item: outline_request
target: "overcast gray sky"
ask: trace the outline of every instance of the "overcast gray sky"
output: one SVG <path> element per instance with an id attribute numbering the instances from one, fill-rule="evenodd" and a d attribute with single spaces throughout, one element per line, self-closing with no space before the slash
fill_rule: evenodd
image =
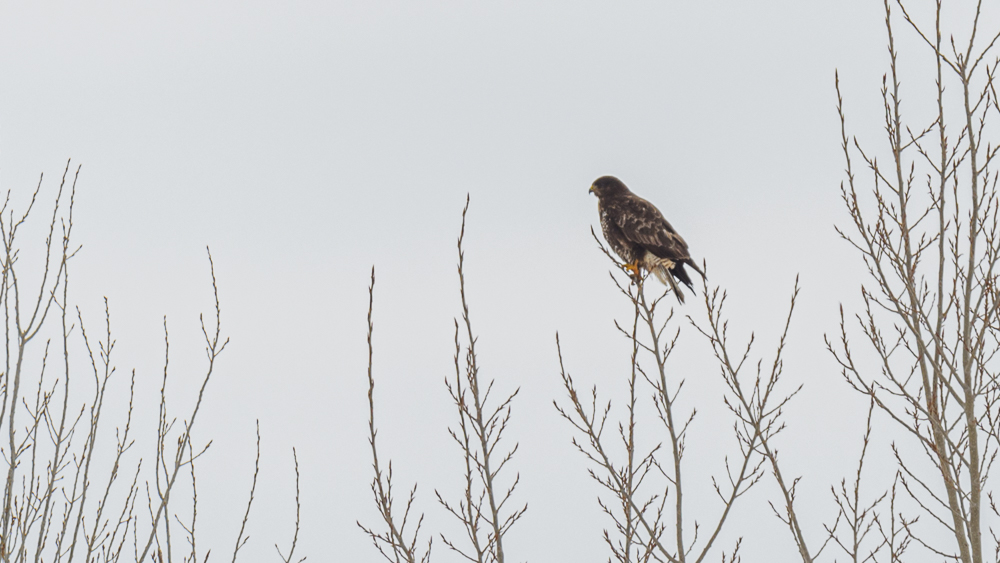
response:
<path id="1" fill-rule="evenodd" d="M 314 561 L 377 561 L 355 520 L 375 524 L 366 436 L 365 317 L 369 268 L 377 267 L 375 360 L 382 455 L 392 458 L 400 492 L 419 480 L 418 503 L 433 530 L 454 528 L 432 497 L 435 489 L 453 497 L 459 493 L 460 460 L 445 431 L 454 418 L 442 380 L 452 372 L 452 320 L 459 312 L 454 246 L 465 196 L 471 194 L 466 250 L 469 294 L 484 372 L 505 392 L 520 387 L 510 437 L 518 441 L 519 500 L 530 503 L 526 518 L 511 533 L 508 551 L 517 561 L 605 561 L 600 531 L 610 525 L 594 502 L 598 491 L 550 402 L 562 397 L 553 335 L 560 330 L 567 366 L 584 388 L 596 384 L 611 397 L 622 391 L 629 344 L 616 337 L 612 320 L 630 315 L 588 230 L 597 224 L 596 201 L 586 190 L 596 177 L 612 173 L 659 207 L 709 267 L 711 282 L 729 290 L 734 333 L 743 338 L 755 329 L 765 347 L 772 347 L 797 273 L 804 286 L 787 364 L 789 385 L 804 383 L 783 448 L 792 473 L 808 475 L 800 484 L 802 502 L 815 503 L 812 530 L 832 515 L 827 488 L 852 470 L 865 404 L 848 393 L 822 343 L 822 333 L 835 331 L 838 304 L 858 301 L 860 264 L 832 228 L 847 219 L 838 198 L 842 167 L 833 70 L 839 68 L 851 124 L 860 135 L 879 135 L 881 77 L 887 60 L 881 2 L 724 1 L 687 2 L 0 2 L 0 185 L 22 205 L 43 171 L 50 196 L 67 158 L 83 165 L 75 213 L 82 252 L 74 262 L 72 294 L 94 324 L 109 297 L 122 372 L 136 368 L 145 405 L 153 409 L 162 365 L 162 316 L 170 323 L 177 412 L 191 399 L 201 360 L 197 315 L 212 306 L 205 245 L 214 255 L 229 348 L 221 358 L 197 438 L 215 441 L 198 468 L 204 545 L 224 553 L 234 541 L 253 466 L 254 421 L 260 419 L 264 462 L 246 561 L 273 561 L 273 542 L 288 543 L 293 512 L 291 446 L 299 450 L 304 498 L 300 551 Z M 709 478 L 732 443 L 721 401 L 722 387 L 705 342 L 687 327 L 674 366 L 699 414 L 689 446 L 696 512 L 715 510 Z M 795 551 L 765 502 L 776 493 L 767 482 L 739 510 L 726 542 L 743 533 L 748 559 Z M 677 316 L 706 317 L 695 298 Z"/>

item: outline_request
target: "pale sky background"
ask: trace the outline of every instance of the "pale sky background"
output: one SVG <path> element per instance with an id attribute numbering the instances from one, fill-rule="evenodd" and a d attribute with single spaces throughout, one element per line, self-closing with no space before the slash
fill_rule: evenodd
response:
<path id="1" fill-rule="evenodd" d="M 838 67 L 852 131 L 877 141 L 882 113 L 879 91 L 887 60 L 881 2 L 868 1 L 788 2 L 154 2 L 0 3 L 0 187 L 22 205 L 43 171 L 49 198 L 68 157 L 83 165 L 75 210 L 81 253 L 73 262 L 72 294 L 96 332 L 105 296 L 109 297 L 122 379 L 135 367 L 146 422 L 154 415 L 163 353 L 162 315 L 170 322 L 173 412 L 182 413 L 193 396 L 203 358 L 196 316 L 212 306 L 205 245 L 213 251 L 229 347 L 221 358 L 195 438 L 215 441 L 199 466 L 201 547 L 229 559 L 253 470 L 254 421 L 260 419 L 263 461 L 245 561 L 274 561 L 273 543 L 289 543 L 294 509 L 291 447 L 299 451 L 304 501 L 299 552 L 311 561 L 379 561 L 356 521 L 379 525 L 370 493 L 364 337 L 369 271 L 377 267 L 375 361 L 381 454 L 392 460 L 400 496 L 415 480 L 427 530 L 454 531 L 454 524 L 433 499 L 435 488 L 452 499 L 461 492 L 459 456 L 445 429 L 456 421 L 442 380 L 452 374 L 452 321 L 459 313 L 454 245 L 466 192 L 472 195 L 467 232 L 467 281 L 484 374 L 506 393 L 520 386 L 509 437 L 521 443 L 513 465 L 522 477 L 516 500 L 530 504 L 527 515 L 508 536 L 508 556 L 517 561 L 607 561 L 601 531 L 611 524 L 596 505 L 597 489 L 551 402 L 563 399 L 553 335 L 560 331 L 567 366 L 580 385 L 617 398 L 624 390 L 629 344 L 616 336 L 612 320 L 630 318 L 588 230 L 597 224 L 596 199 L 586 191 L 596 177 L 612 173 L 657 205 L 710 267 L 710 282 L 728 289 L 734 338 L 758 331 L 760 352 L 771 354 L 797 273 L 803 287 L 786 364 L 786 387 L 806 386 L 790 408 L 781 450 L 789 474 L 805 475 L 798 488 L 814 545 L 834 513 L 828 487 L 853 472 L 866 403 L 847 390 L 821 339 L 837 330 L 837 306 L 857 307 L 862 270 L 858 259 L 833 231 L 847 220 L 838 189 L 843 170 L 833 73 Z M 684 399 L 699 410 L 688 446 L 689 506 L 694 513 L 714 515 L 719 507 L 708 480 L 734 446 L 717 369 L 706 342 L 685 322 L 673 370 L 687 379 Z M 779 494 L 769 477 L 737 509 L 720 548 L 743 534 L 746 560 L 792 560 L 795 546 L 766 503 Z M 154 428 L 144 425 L 136 455 L 150 456 Z M 699 299 L 690 299 L 677 316 L 705 320 Z M 437 562 L 458 560 L 436 540 Z"/>

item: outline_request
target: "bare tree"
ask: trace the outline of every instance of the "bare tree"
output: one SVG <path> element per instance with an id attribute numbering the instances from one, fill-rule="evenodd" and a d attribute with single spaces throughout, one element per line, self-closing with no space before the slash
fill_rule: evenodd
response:
<path id="1" fill-rule="evenodd" d="M 610 401 L 601 409 L 596 386 L 591 391 L 589 401 L 582 398 L 571 375 L 566 371 L 557 335 L 561 375 L 569 400 L 569 406 L 555 405 L 561 415 L 583 436 L 572 441 L 591 464 L 590 474 L 615 501 L 598 500 L 603 511 L 613 519 L 615 534 L 605 530 L 605 538 L 614 560 L 623 562 L 670 561 L 704 561 L 710 556 L 736 502 L 763 477 L 765 463 L 769 465 L 783 493 L 785 509 L 778 515 L 789 525 L 805 561 L 811 561 L 794 509 L 795 482 L 785 483 L 772 441 L 783 428 L 782 409 L 797 391 L 784 395 L 775 393 L 784 365 L 781 360 L 795 298 L 770 371 L 764 372 L 758 362 L 755 382 L 749 388 L 740 375 L 752 349 L 753 337 L 741 356 L 732 357 L 727 336 L 728 323 L 722 316 L 725 293 L 703 286 L 708 323 L 704 328 L 689 320 L 712 345 L 721 375 L 730 393 L 725 403 L 736 419 L 734 428 L 739 454 L 732 465 L 726 457 L 724 485 L 713 477 L 712 484 L 720 503 L 717 516 L 710 522 L 709 535 L 699 542 L 700 523 L 685 516 L 684 496 L 690 489 L 684 479 L 683 463 L 687 431 L 695 416 L 695 408 L 680 406 L 679 397 L 685 381 L 669 371 L 668 358 L 677 345 L 680 328 L 667 337 L 663 336 L 675 316 L 672 310 L 657 318 L 657 308 L 669 291 L 651 300 L 646 297 L 645 275 L 622 280 L 613 273 L 611 277 L 620 294 L 630 301 L 634 312 L 629 329 L 616 322 L 616 329 L 632 343 L 631 367 L 627 377 L 629 397 L 624 421 L 617 423 L 617 441 L 607 438 L 604 431 L 611 412 Z M 636 436 L 640 429 L 651 432 L 637 410 L 637 384 L 647 383 L 660 427 L 654 434 L 664 441 L 647 451 L 636 451 Z M 625 267 L 593 236 L 617 272 Z M 728 560 L 738 561 L 741 539 L 732 548 Z"/>
<path id="2" fill-rule="evenodd" d="M 374 352 L 373 343 L 374 325 L 373 321 L 375 274 L 373 266 L 369 291 L 368 326 L 367 336 L 368 348 L 368 365 L 369 439 L 372 455 L 374 476 L 371 487 L 377 509 L 386 529 L 382 531 L 377 531 L 358 522 L 359 527 L 369 536 L 378 551 L 389 561 L 396 563 L 424 563 L 430 561 L 433 536 L 428 539 L 427 546 L 422 554 L 417 546 L 424 517 L 423 513 L 419 516 L 412 532 L 407 531 L 412 509 L 415 501 L 417 486 L 412 487 L 402 515 L 398 511 L 393 512 L 394 497 L 392 487 L 392 465 L 390 460 L 387 470 L 383 470 L 379 458 L 376 443 L 377 431 L 375 421 L 375 380 L 373 372 Z"/>
<path id="3" fill-rule="evenodd" d="M 149 561 L 164 562 L 176 560 L 194 563 L 200 560 L 196 543 L 197 491 L 194 463 L 210 445 L 197 446 L 191 437 L 216 360 L 228 341 L 221 337 L 221 312 L 213 260 L 208 256 L 215 303 L 215 323 L 211 330 L 202 319 L 208 363 L 194 408 L 183 420 L 168 415 L 167 390 L 169 355 L 165 357 L 155 441 L 137 438 L 133 423 L 136 374 L 121 382 L 113 358 L 114 346 L 109 299 L 105 299 L 104 331 L 97 340 L 86 331 L 83 314 L 69 303 L 70 264 L 79 249 L 72 241 L 73 213 L 79 167 L 71 178 L 69 162 L 53 199 L 42 256 L 22 255 L 22 232 L 35 216 L 31 213 L 43 198 L 41 179 L 23 213 L 15 215 L 9 191 L 0 212 L 0 237 L 4 240 L 0 276 L 0 307 L 4 313 L 5 361 L 0 378 L 0 432 L 6 437 L 0 449 L 5 477 L 3 507 L 0 516 L 0 562 L 82 561 L 87 562 Z M 112 429 L 108 425 L 108 394 L 120 384 L 127 384 L 129 399 L 123 413 L 124 423 Z M 171 498 L 177 494 L 179 482 L 191 485 L 190 518 L 181 518 Z M 152 474 L 147 479 L 137 449 L 152 449 Z M 73 341 L 84 344 L 87 358 L 77 358 Z M 141 496 L 145 486 L 149 520 L 143 516 Z M 169 351 L 169 336 L 164 318 L 164 349 Z M 175 546 L 178 537 L 185 536 L 187 547 Z M 50 361 L 59 354 L 62 361 Z"/>
<path id="4" fill-rule="evenodd" d="M 998 149 L 992 122 L 1000 108 L 993 79 L 998 62 L 993 53 L 1000 31 L 982 36 L 983 2 L 969 6 L 949 5 L 948 9 L 968 10 L 970 27 L 958 38 L 943 28 L 945 5 L 936 1 L 933 22 L 917 22 L 902 2 L 884 2 L 890 68 L 882 86 L 888 159 L 880 160 L 874 150 L 848 135 L 838 78 L 837 89 L 847 176 L 841 192 L 851 218 L 851 227 L 838 231 L 861 255 L 870 275 L 862 288 L 863 310 L 853 316 L 861 339 L 874 361 L 862 360 L 852 326 L 842 308 L 839 338 L 827 342 L 847 381 L 904 430 L 908 440 L 893 448 L 899 471 L 898 482 L 925 523 L 922 533 L 914 527 L 916 516 L 880 527 L 884 541 L 896 541 L 889 550 L 892 562 L 911 540 L 937 556 L 968 562 L 984 562 L 984 547 L 1000 554 L 1000 542 L 983 520 L 988 510 L 997 513 L 990 496 L 990 471 L 1000 445 L 998 418 L 1000 399 L 995 357 L 1000 343 L 1000 297 L 996 268 L 1000 255 L 1000 218 L 998 212 L 997 173 L 991 168 Z M 896 33 L 900 19 L 926 48 L 925 55 L 933 62 L 935 98 L 935 111 L 921 118 L 916 110 L 903 116 L 903 92 Z M 865 166 L 871 197 L 863 191 L 852 162 L 858 156 Z M 937 542 L 927 530 L 937 525 L 951 540 Z M 993 535 L 992 545 L 985 547 L 987 531 Z"/>
<path id="5" fill-rule="evenodd" d="M 517 474 L 505 486 L 506 468 L 517 450 L 517 443 L 508 449 L 500 447 L 511 416 L 511 405 L 517 390 L 498 402 L 490 401 L 495 380 L 488 380 L 481 375 L 475 346 L 477 339 L 473 331 L 465 289 L 464 250 L 463 245 L 469 201 L 467 197 L 458 241 L 458 273 L 462 306 L 462 323 L 468 339 L 463 350 L 459 320 L 455 320 L 455 380 L 445 378 L 445 385 L 458 411 L 458 426 L 448 431 L 463 452 L 463 493 L 457 502 L 447 500 L 445 494 L 434 490 L 439 504 L 462 524 L 465 534 L 463 540 L 440 536 L 446 546 L 464 559 L 478 563 L 501 563 L 505 562 L 504 538 L 513 526 L 526 512 L 527 504 L 513 508 L 507 507 L 520 480 Z M 381 554 L 390 562 L 429 562 L 433 537 L 428 537 L 426 550 L 417 548 L 424 517 L 421 513 L 411 533 L 407 531 L 416 496 L 416 484 L 411 491 L 402 514 L 393 511 L 392 468 L 390 463 L 387 470 L 382 470 L 376 445 L 372 334 L 373 330 L 372 314 L 375 276 L 373 267 L 369 297 L 368 331 L 369 357 L 369 442 L 372 452 L 374 476 L 371 487 L 377 509 L 384 525 L 382 532 L 358 523 Z"/>
<path id="6" fill-rule="evenodd" d="M 511 404 L 518 389 L 496 404 L 489 401 L 495 380 L 485 380 L 480 374 L 475 346 L 477 339 L 473 331 L 465 289 L 464 258 L 463 244 L 469 201 L 468 197 L 462 213 L 462 224 L 458 241 L 458 273 L 462 306 L 462 321 L 468 341 L 463 352 L 460 336 L 459 322 L 455 320 L 455 381 L 444 380 L 459 415 L 458 429 L 450 428 L 449 433 L 462 450 L 464 461 L 463 495 L 457 503 L 449 503 L 440 492 L 435 491 L 440 504 L 461 522 L 465 530 L 469 546 L 462 547 L 442 534 L 442 541 L 451 549 L 470 561 L 481 563 L 504 563 L 503 538 L 511 528 L 526 512 L 527 504 L 510 510 L 506 506 L 519 482 L 518 474 L 506 488 L 500 485 L 501 474 L 516 452 L 517 444 L 507 450 L 497 450 L 511 417 Z M 464 368 L 460 360 L 464 356 Z"/>

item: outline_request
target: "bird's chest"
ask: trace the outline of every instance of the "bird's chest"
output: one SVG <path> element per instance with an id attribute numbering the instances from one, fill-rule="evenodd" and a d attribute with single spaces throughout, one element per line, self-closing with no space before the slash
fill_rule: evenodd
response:
<path id="1" fill-rule="evenodd" d="M 603 206 L 599 206 L 600 219 L 603 233 L 605 238 L 614 252 L 626 262 L 632 262 L 636 260 L 637 256 L 637 250 L 634 244 L 626 238 L 611 214 L 608 209 Z"/>

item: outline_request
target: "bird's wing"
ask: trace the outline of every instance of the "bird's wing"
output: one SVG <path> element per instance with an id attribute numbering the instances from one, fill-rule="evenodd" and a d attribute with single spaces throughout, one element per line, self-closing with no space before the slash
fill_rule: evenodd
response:
<path id="1" fill-rule="evenodd" d="M 675 260 L 690 258 L 686 242 L 663 217 L 657 208 L 649 202 L 635 195 L 625 198 L 621 198 L 613 204 L 613 212 L 609 214 L 627 239 L 641 245 L 660 257 Z"/>

